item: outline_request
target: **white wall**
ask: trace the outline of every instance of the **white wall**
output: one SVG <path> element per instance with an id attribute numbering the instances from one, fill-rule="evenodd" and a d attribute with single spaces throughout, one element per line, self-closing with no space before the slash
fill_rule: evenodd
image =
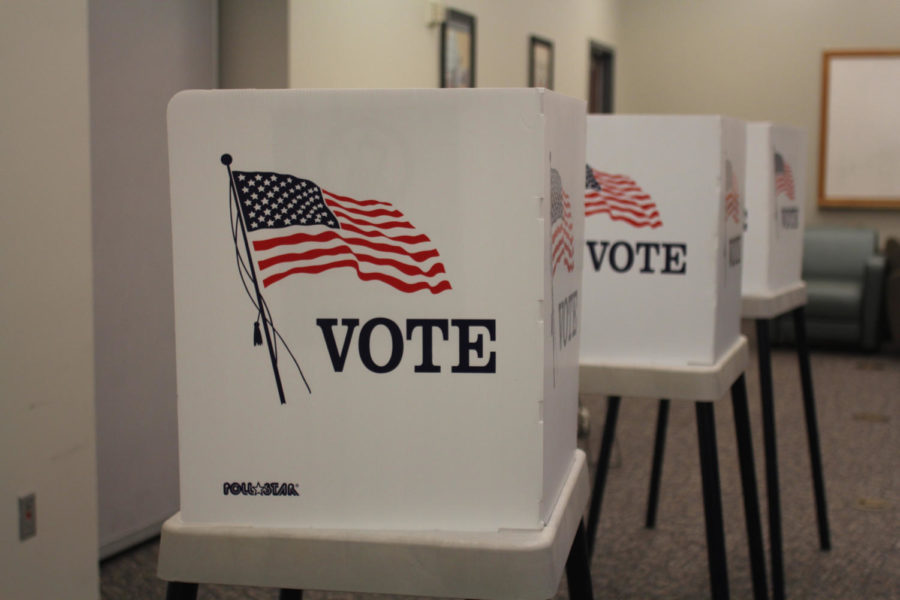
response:
<path id="1" fill-rule="evenodd" d="M 90 90 L 93 193 L 94 293 L 96 364 L 97 436 L 101 553 L 102 557 L 156 534 L 162 521 L 178 510 L 178 472 L 172 259 L 166 119 L 167 102 L 178 90 L 215 87 L 214 0 L 167 2 L 152 0 L 90 0 Z"/>
<path id="2" fill-rule="evenodd" d="M 617 74 L 617 111 L 637 113 L 723 113 L 753 120 L 771 120 L 801 127 L 808 133 L 807 224 L 824 224 L 868 226 L 881 230 L 882 240 L 889 235 L 900 236 L 900 215 L 897 211 L 819 210 L 817 204 L 819 128 L 823 50 L 837 48 L 899 47 L 900 39 L 900 3 L 895 0 L 867 0 L 853 3 L 845 0 L 644 0 L 620 2 L 621 24 Z"/>
<path id="3" fill-rule="evenodd" d="M 0 595 L 3 599 L 90 598 L 98 597 L 96 472 L 95 468 L 91 253 L 91 195 L 89 142 L 87 1 L 9 0 L 0 3 L 0 196 L 3 214 L 0 224 L 0 271 L 4 287 L 0 297 L 0 515 Z M 36 492 L 37 536 L 23 542 L 18 539 L 17 496 Z"/>
<path id="4" fill-rule="evenodd" d="M 440 28 L 427 26 L 432 15 L 429 0 L 292 0 L 289 5 L 289 87 L 438 87 Z M 614 47 L 617 43 L 617 0 L 454 0 L 443 4 L 476 16 L 476 83 L 478 87 L 528 86 L 528 37 L 533 34 L 552 40 L 555 45 L 555 89 L 571 96 L 587 99 L 589 38 Z"/>

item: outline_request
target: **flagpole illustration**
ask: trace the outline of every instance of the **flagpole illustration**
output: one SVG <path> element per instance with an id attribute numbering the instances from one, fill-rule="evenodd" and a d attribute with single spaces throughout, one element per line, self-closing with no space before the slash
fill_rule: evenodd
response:
<path id="1" fill-rule="evenodd" d="M 244 218 L 241 208 L 237 205 L 237 212 L 245 250 L 249 266 L 250 278 L 253 284 L 259 313 L 262 318 L 262 326 L 271 362 L 276 385 L 281 405 L 286 403 L 272 338 L 269 327 L 269 320 L 266 314 L 256 272 L 251 255 Z M 235 202 L 238 202 L 237 190 L 231 168 L 232 156 L 226 153 L 221 156 L 221 161 L 228 171 L 231 194 Z"/>

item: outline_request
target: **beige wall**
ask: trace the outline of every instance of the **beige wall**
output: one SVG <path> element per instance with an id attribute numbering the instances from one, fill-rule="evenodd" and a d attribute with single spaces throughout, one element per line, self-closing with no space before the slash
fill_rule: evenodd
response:
<path id="1" fill-rule="evenodd" d="M 258 88 L 263 89 L 287 87 L 287 45 L 288 39 L 287 0 L 219 0 L 218 46 L 220 54 L 219 65 L 219 87 L 224 88 Z"/>
<path id="2" fill-rule="evenodd" d="M 0 505 L 0 594 L 4 599 L 91 598 L 98 597 L 96 471 L 95 462 L 92 310 L 91 199 L 89 136 L 87 1 L 7 0 L 0 4 L 0 73 L 2 105 L 0 112 L 0 188 L 3 216 L 0 220 L 0 269 L 3 285 L 0 301 Z M 20 543 L 16 516 L 17 496 L 35 491 L 37 500 L 37 536 Z"/>
<path id="3" fill-rule="evenodd" d="M 819 210 L 816 201 L 817 193 L 820 98 L 821 94 L 821 57 L 823 49 L 863 47 L 900 47 L 900 3 L 895 0 L 866 0 L 855 2 L 840 0 L 633 0 L 620 2 L 621 24 L 617 74 L 617 111 L 639 113 L 723 113 L 753 120 L 770 120 L 795 125 L 807 130 L 809 143 L 808 164 L 807 222 L 812 225 L 828 224 L 876 227 L 884 238 L 890 235 L 900 237 L 900 211 Z"/>
<path id="4" fill-rule="evenodd" d="M 89 0 L 91 143 L 93 218 L 95 370 L 97 429 L 99 525 L 101 557 L 157 534 L 161 522 L 178 510 L 178 475 L 172 251 L 166 122 L 167 101 L 181 89 L 215 87 L 213 0 L 162 2 L 155 0 Z"/>
<path id="5" fill-rule="evenodd" d="M 438 87 L 440 27 L 427 27 L 432 13 L 429 0 L 292 0 L 289 5 L 289 87 Z M 610 0 L 455 0 L 443 4 L 476 15 L 476 82 L 479 87 L 527 86 L 528 38 L 532 34 L 553 40 L 555 46 L 555 90 L 586 100 L 589 38 L 613 47 L 617 42 L 618 1 Z"/>

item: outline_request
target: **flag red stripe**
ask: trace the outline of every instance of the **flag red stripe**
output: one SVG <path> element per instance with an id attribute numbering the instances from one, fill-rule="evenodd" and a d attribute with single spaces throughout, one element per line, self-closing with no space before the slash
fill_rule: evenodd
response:
<path id="1" fill-rule="evenodd" d="M 614 185 L 622 184 L 627 185 L 627 184 L 636 185 L 633 179 L 624 175 L 610 174 L 598 171 L 596 169 L 592 169 L 593 176 L 601 185 L 605 184 Z"/>
<path id="2" fill-rule="evenodd" d="M 649 199 L 650 196 L 637 185 L 616 185 L 605 183 L 607 184 L 601 184 L 601 192 L 611 195 L 625 195 L 629 197 L 636 197 L 642 199 Z"/>
<path id="3" fill-rule="evenodd" d="M 627 196 L 623 195 L 614 195 L 604 191 L 593 196 L 593 198 L 600 198 L 600 201 L 609 201 L 626 203 L 642 207 L 655 207 L 655 204 L 649 196 L 644 195 L 640 196 L 634 195 Z M 586 199 L 588 196 L 586 193 Z"/>
<path id="4" fill-rule="evenodd" d="M 730 217 L 735 223 L 740 224 L 740 213 L 739 196 L 736 190 L 738 189 L 737 178 L 733 171 L 731 173 L 730 180 L 726 188 L 725 204 L 726 218 Z"/>
<path id="5" fill-rule="evenodd" d="M 283 263 L 310 260 L 324 256 L 332 256 L 342 254 L 350 254 L 361 262 L 392 267 L 407 275 L 419 275 L 427 277 L 432 277 L 440 273 L 446 273 L 443 264 L 439 262 L 435 263 L 426 271 L 419 267 L 388 258 L 382 258 L 355 252 L 350 246 L 338 246 L 340 247 L 323 248 L 297 253 L 287 253 L 263 259 L 258 261 L 259 269 L 263 270 Z"/>
<path id="6" fill-rule="evenodd" d="M 557 227 L 553 230 L 551 238 L 555 240 L 559 237 L 565 237 L 571 241 L 574 239 L 572 233 L 574 228 L 569 224 Z"/>
<path id="7" fill-rule="evenodd" d="M 553 272 L 555 275 L 556 266 L 559 264 L 563 264 L 569 272 L 573 271 L 574 269 L 574 264 L 572 261 L 568 260 L 564 260 L 554 265 Z"/>
<path id="8" fill-rule="evenodd" d="M 297 267 L 270 276 L 262 280 L 265 288 L 291 275 L 300 273 L 315 274 L 323 272 L 327 270 L 344 267 L 353 268 L 361 280 L 368 281 L 380 281 L 406 293 L 410 293 L 425 289 L 429 290 L 433 295 L 453 288 L 447 280 L 442 280 L 435 284 L 424 282 L 409 283 L 380 272 L 366 272 L 361 270 L 358 263 L 353 260 L 341 260 L 332 263 Z"/>
<path id="9" fill-rule="evenodd" d="M 348 231 L 369 237 L 382 237 L 389 240 L 411 244 L 425 243 L 432 241 L 425 234 L 421 234 L 413 236 L 402 235 L 396 236 L 389 236 L 383 232 L 365 230 L 348 223 L 341 223 L 341 227 L 344 231 Z"/>
<path id="10" fill-rule="evenodd" d="M 400 211 L 381 208 L 374 210 L 365 210 L 341 205 L 326 199 L 326 204 L 334 210 L 338 208 L 349 213 L 366 217 L 385 217 L 403 218 L 404 216 Z"/>
<path id="11" fill-rule="evenodd" d="M 390 203 L 371 199 L 359 201 L 353 198 L 336 194 L 322 188 L 320 188 L 323 193 L 338 200 L 351 203 L 360 206 L 373 206 L 378 205 L 392 207 Z"/>
<path id="12" fill-rule="evenodd" d="M 608 208 L 598 208 L 590 211 L 586 211 L 586 216 L 603 213 L 609 215 L 611 219 L 626 222 L 636 227 L 645 227 L 656 228 L 662 225 L 661 221 L 657 219 L 646 221 L 641 221 L 612 211 Z"/>
<path id="13" fill-rule="evenodd" d="M 657 210 L 648 211 L 636 209 L 629 206 L 624 206 L 619 203 L 610 203 L 599 202 L 595 203 L 586 203 L 586 210 L 604 207 L 606 207 L 611 211 L 617 211 L 629 213 L 637 217 L 641 217 L 651 219 L 659 217 L 659 214 Z"/>
<path id="14" fill-rule="evenodd" d="M 366 239 L 349 237 L 344 237 L 334 231 L 326 231 L 317 234 L 295 233 L 290 235 L 277 237 L 253 242 L 254 249 L 258 251 L 265 251 L 283 245 L 293 245 L 308 242 L 319 242 L 337 239 L 341 240 L 348 244 L 362 246 L 375 250 L 408 256 L 418 262 L 440 256 L 435 248 L 419 252 L 410 252 L 404 248 L 388 244 L 377 243 Z"/>
<path id="15" fill-rule="evenodd" d="M 347 214 L 331 206 L 333 214 L 341 221 L 346 220 L 354 224 L 375 227 L 383 229 L 390 229 L 399 228 L 414 229 L 413 225 L 406 221 L 397 221 L 375 222 L 354 218 Z"/>
<path id="16" fill-rule="evenodd" d="M 573 253 L 572 245 L 573 238 L 562 238 L 557 240 L 552 241 L 553 249 L 552 253 L 555 258 L 560 252 L 564 252 L 571 256 Z"/>
<path id="17" fill-rule="evenodd" d="M 556 245 L 553 250 L 554 262 L 558 262 L 562 257 L 566 256 L 571 257 L 574 253 L 571 244 L 567 244 L 563 241 L 559 241 Z"/>
<path id="18" fill-rule="evenodd" d="M 627 176 L 618 174 L 610 174 L 591 169 L 593 177 L 600 184 L 601 190 L 588 189 L 585 194 L 585 217 L 601 213 L 609 215 L 611 219 L 625 222 L 637 227 L 647 227 L 656 228 L 662 225 L 659 213 L 650 195 L 645 192 L 634 180 Z"/>

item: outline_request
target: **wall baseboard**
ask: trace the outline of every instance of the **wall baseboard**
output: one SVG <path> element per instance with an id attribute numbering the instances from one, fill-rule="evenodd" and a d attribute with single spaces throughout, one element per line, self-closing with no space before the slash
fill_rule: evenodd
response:
<path id="1" fill-rule="evenodd" d="M 166 519 L 164 519 L 108 543 L 101 545 L 99 551 L 99 559 L 102 561 L 160 535 L 161 528 Z"/>

